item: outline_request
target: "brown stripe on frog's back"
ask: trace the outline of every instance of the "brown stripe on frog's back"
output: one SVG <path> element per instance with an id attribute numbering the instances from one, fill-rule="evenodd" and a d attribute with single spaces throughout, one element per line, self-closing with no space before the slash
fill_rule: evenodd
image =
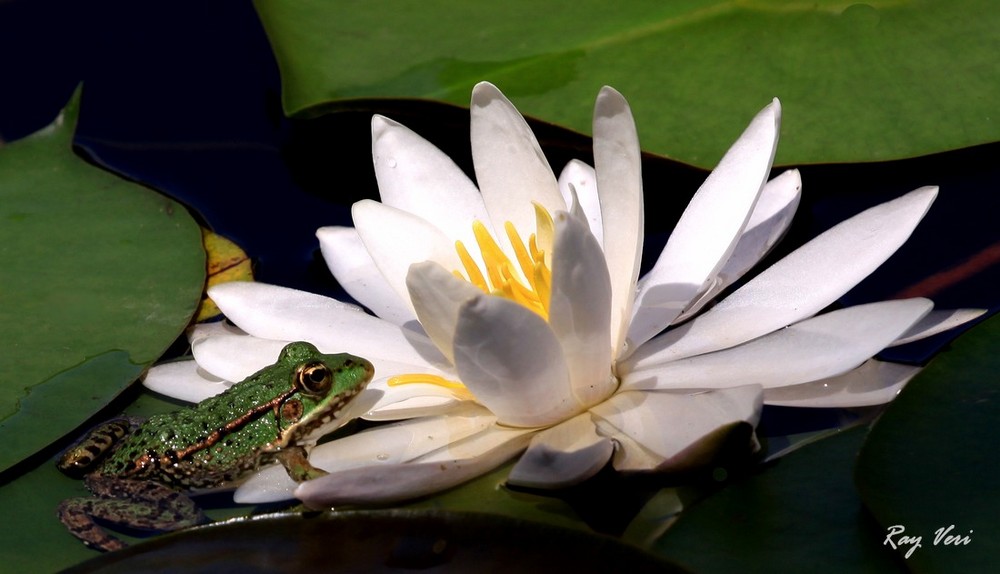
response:
<path id="1" fill-rule="evenodd" d="M 248 445 L 222 444 L 215 454 L 206 451 L 251 424 L 258 424 L 260 433 L 273 433 L 272 441 L 280 438 L 273 418 L 263 416 L 277 411 L 282 403 L 298 390 L 291 388 L 268 401 L 258 404 L 213 429 L 206 419 L 192 425 L 183 420 L 182 412 L 202 411 L 204 403 L 191 411 L 183 411 L 161 420 L 152 419 L 134 434 L 136 444 L 126 444 L 110 463 L 116 463 L 105 471 L 128 478 L 143 478 L 155 476 L 166 483 L 187 487 L 207 487 L 221 481 L 232 479 L 244 465 L 244 459 L 257 457 L 262 446 L 269 444 L 255 439 Z M 159 443 L 165 447 L 158 451 L 153 449 L 144 451 L 128 448 L 146 443 L 153 437 L 144 435 L 159 435 Z M 186 429 L 189 439 L 184 440 L 180 432 L 168 429 L 165 424 Z M 208 465 L 215 456 L 229 458 L 229 461 L 219 461 L 213 465 Z"/>

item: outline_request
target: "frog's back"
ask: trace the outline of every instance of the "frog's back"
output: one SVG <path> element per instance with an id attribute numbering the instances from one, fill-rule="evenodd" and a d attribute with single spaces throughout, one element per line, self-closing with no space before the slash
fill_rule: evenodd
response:
<path id="1" fill-rule="evenodd" d="M 183 488 L 208 488 L 235 480 L 261 463 L 261 455 L 272 448 L 271 442 L 277 437 L 275 417 L 269 403 L 281 392 L 282 383 L 258 374 L 192 407 L 151 417 L 122 442 L 102 466 L 101 474 L 141 479 L 148 479 Z"/>

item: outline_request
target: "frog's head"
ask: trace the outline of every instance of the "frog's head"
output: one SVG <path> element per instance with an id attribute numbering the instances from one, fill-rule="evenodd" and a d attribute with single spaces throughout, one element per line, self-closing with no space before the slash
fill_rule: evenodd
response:
<path id="1" fill-rule="evenodd" d="M 370 362 L 360 357 L 344 353 L 338 354 L 323 354 L 308 342 L 294 342 L 285 346 L 276 364 L 291 373 L 292 390 L 277 407 L 282 445 L 299 444 L 314 441 L 340 424 L 341 412 L 366 386 L 373 376 L 374 368 Z"/>

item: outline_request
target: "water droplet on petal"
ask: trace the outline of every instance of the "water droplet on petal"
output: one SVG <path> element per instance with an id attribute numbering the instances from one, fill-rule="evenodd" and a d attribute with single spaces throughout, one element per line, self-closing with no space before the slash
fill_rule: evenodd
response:
<path id="1" fill-rule="evenodd" d="M 397 166 L 397 161 L 393 158 L 389 157 L 386 162 L 389 168 L 394 168 Z"/>
<path id="2" fill-rule="evenodd" d="M 381 453 L 376 456 L 376 459 L 380 461 L 384 461 L 389 459 L 389 455 L 385 453 Z"/>

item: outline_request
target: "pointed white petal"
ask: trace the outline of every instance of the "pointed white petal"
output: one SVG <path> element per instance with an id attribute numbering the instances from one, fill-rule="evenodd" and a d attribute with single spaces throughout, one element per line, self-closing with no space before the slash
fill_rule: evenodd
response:
<path id="1" fill-rule="evenodd" d="M 381 274 L 361 240 L 357 230 L 351 227 L 339 227 L 332 226 L 320 228 L 316 233 L 325 262 L 337 281 L 352 297 L 381 318 L 400 326 L 415 319 L 415 315 L 410 307 L 389 284 Z"/>
<path id="2" fill-rule="evenodd" d="M 471 144 L 476 178 L 494 228 L 499 231 L 505 221 L 511 221 L 517 230 L 533 230 L 535 226 L 535 213 L 532 202 L 538 203 L 551 213 L 566 209 L 554 175 L 527 123 L 506 97 L 492 84 L 481 82 L 474 87 L 471 102 Z M 502 234 L 496 239 L 509 254 L 509 240 Z"/>
<path id="3" fill-rule="evenodd" d="M 331 472 L 372 464 L 388 464 L 409 462 L 434 452 L 451 444 L 484 432 L 492 426 L 497 418 L 481 407 L 471 404 L 455 410 L 448 415 L 420 418 L 367 430 L 317 446 L 310 455 L 310 461 L 318 467 Z"/>
<path id="4" fill-rule="evenodd" d="M 675 323 L 682 322 L 695 315 L 719 293 L 742 276 L 762 259 L 780 240 L 788 229 L 798 205 L 801 194 L 801 180 L 798 170 L 788 170 L 766 183 L 750 218 L 731 255 L 717 275 L 715 280 L 678 318 Z"/>
<path id="5" fill-rule="evenodd" d="M 582 212 L 593 234 L 603 249 L 603 227 L 600 202 L 597 185 L 596 174 L 594 168 L 583 162 L 575 159 L 568 162 L 561 173 L 558 180 L 560 191 L 567 206 L 572 207 L 572 198 L 575 197 L 578 206 Z"/>
<path id="6" fill-rule="evenodd" d="M 370 200 L 362 200 L 353 205 L 352 214 L 359 235 L 377 267 L 387 282 L 404 302 L 409 302 L 405 280 L 410 264 L 430 260 L 440 263 L 449 269 L 462 269 L 461 261 L 455 249 L 455 238 L 447 236 L 439 229 L 425 220 L 410 213 Z"/>
<path id="7" fill-rule="evenodd" d="M 374 165 L 382 203 L 411 213 L 431 223 L 451 238 L 463 240 L 467 245 L 475 243 L 470 226 L 473 220 L 489 221 L 482 197 L 475 185 L 451 159 L 435 146 L 407 128 L 387 118 L 377 115 L 372 118 L 372 140 Z"/>
<path id="8" fill-rule="evenodd" d="M 471 284 L 456 277 L 436 262 L 426 261 L 410 265 L 406 280 L 410 300 L 424 330 L 449 361 L 454 362 L 453 351 L 455 332 L 458 322 L 459 309 L 469 300 L 478 297 L 484 296 L 483 292 Z"/>
<path id="9" fill-rule="evenodd" d="M 206 323 L 197 323 L 187 329 L 186 334 L 189 343 L 192 344 L 198 340 L 207 337 L 223 334 L 246 335 L 246 333 L 234 325 L 223 320 Z"/>
<path id="10" fill-rule="evenodd" d="M 860 305 L 831 312 L 808 319 L 739 346 L 636 370 L 625 374 L 622 384 L 624 389 L 696 389 L 729 387 L 744 384 L 758 384 L 766 388 L 803 383 L 841 374 L 861 364 L 894 340 L 930 311 L 932 304 L 929 300 L 916 298 Z"/>
<path id="11" fill-rule="evenodd" d="M 622 351 L 632 310 L 641 259 L 644 221 L 640 147 L 637 132 L 629 105 L 620 93 L 609 87 L 603 87 L 596 100 L 593 118 L 594 150 L 595 164 L 603 228 L 603 246 L 610 273 L 612 290 L 611 335 L 615 358 Z"/>
<path id="12" fill-rule="evenodd" d="M 553 427 L 535 434 L 527 450 L 519 459 L 508 476 L 508 483 L 533 488 L 561 488 L 577 484 L 591 477 L 603 468 L 613 454 L 614 448 L 612 441 L 605 437 L 598 436 L 590 414 L 584 413 Z"/>
<path id="13" fill-rule="evenodd" d="M 553 256 L 549 325 L 562 347 L 576 399 L 582 405 L 592 405 L 610 395 L 618 384 L 611 373 L 611 344 L 609 328 L 611 305 L 611 287 L 603 252 L 584 222 L 564 212 L 558 212 L 555 217 L 555 240 Z"/>
<path id="14" fill-rule="evenodd" d="M 321 349 L 349 353 L 364 357 L 386 357 L 397 361 L 434 368 L 447 368 L 448 363 L 427 336 L 360 312 L 354 307 L 323 296 L 282 287 L 253 282 L 231 282 L 209 288 L 209 294 L 226 316 L 250 334 L 260 338 L 288 341 L 302 340 L 311 342 Z"/>
<path id="15" fill-rule="evenodd" d="M 482 404 L 487 406 L 502 423 L 514 426 L 534 427 L 552 424 L 580 411 L 583 407 L 573 397 L 568 368 L 559 342 L 544 319 L 517 303 L 499 297 L 483 295 L 464 304 L 460 312 L 454 342 L 455 368 L 461 380 Z"/>
<path id="16" fill-rule="evenodd" d="M 932 311 L 912 327 L 889 346 L 901 345 L 918 340 L 943 332 L 971 321 L 983 315 L 987 310 L 983 309 L 958 309 L 954 310 L 948 310 Z"/>
<path id="17" fill-rule="evenodd" d="M 220 393 L 228 388 L 232 383 L 211 375 L 199 368 L 196 362 L 192 360 L 182 360 L 153 366 L 144 376 L 142 382 L 145 387 L 153 391 L 179 400 L 196 403 Z"/>
<path id="18" fill-rule="evenodd" d="M 764 403 L 781 406 L 828 408 L 849 408 L 879 405 L 892 401 L 906 383 L 922 369 L 918 366 L 899 364 L 872 359 L 855 369 L 841 375 L 804 384 L 764 389 Z"/>
<path id="19" fill-rule="evenodd" d="M 528 441 L 528 433 L 509 431 L 498 431 L 507 435 L 507 440 L 491 449 L 466 458 L 422 463 L 407 463 L 362 467 L 333 473 L 327 476 L 303 483 L 295 490 L 295 496 L 311 507 L 318 508 L 342 504 L 388 504 L 440 492 L 488 472 L 514 457 L 524 448 Z"/>
<path id="20" fill-rule="evenodd" d="M 756 384 L 691 395 L 644 391 L 620 393 L 590 410 L 597 417 L 598 429 L 601 433 L 619 441 L 625 450 L 615 455 L 613 463 L 617 470 L 677 470 L 693 467 L 708 462 L 729 430 L 742 423 L 755 427 L 759 419 L 762 406 L 762 390 Z M 641 447 L 639 452 L 628 453 L 629 445 Z"/>
<path id="21" fill-rule="evenodd" d="M 781 109 L 776 99 L 756 116 L 695 194 L 672 232 L 657 262 L 640 283 L 628 336 L 629 346 L 634 348 L 648 340 L 672 323 L 698 294 L 708 288 L 730 257 L 750 217 L 770 170 L 777 144 Z"/>
<path id="22" fill-rule="evenodd" d="M 650 341 L 629 358 L 630 363 L 656 364 L 733 346 L 813 315 L 837 299 L 881 264 L 907 239 L 928 209 L 937 192 L 936 187 L 926 187 L 867 210 L 833 227 L 773 265 L 701 316 Z"/>

